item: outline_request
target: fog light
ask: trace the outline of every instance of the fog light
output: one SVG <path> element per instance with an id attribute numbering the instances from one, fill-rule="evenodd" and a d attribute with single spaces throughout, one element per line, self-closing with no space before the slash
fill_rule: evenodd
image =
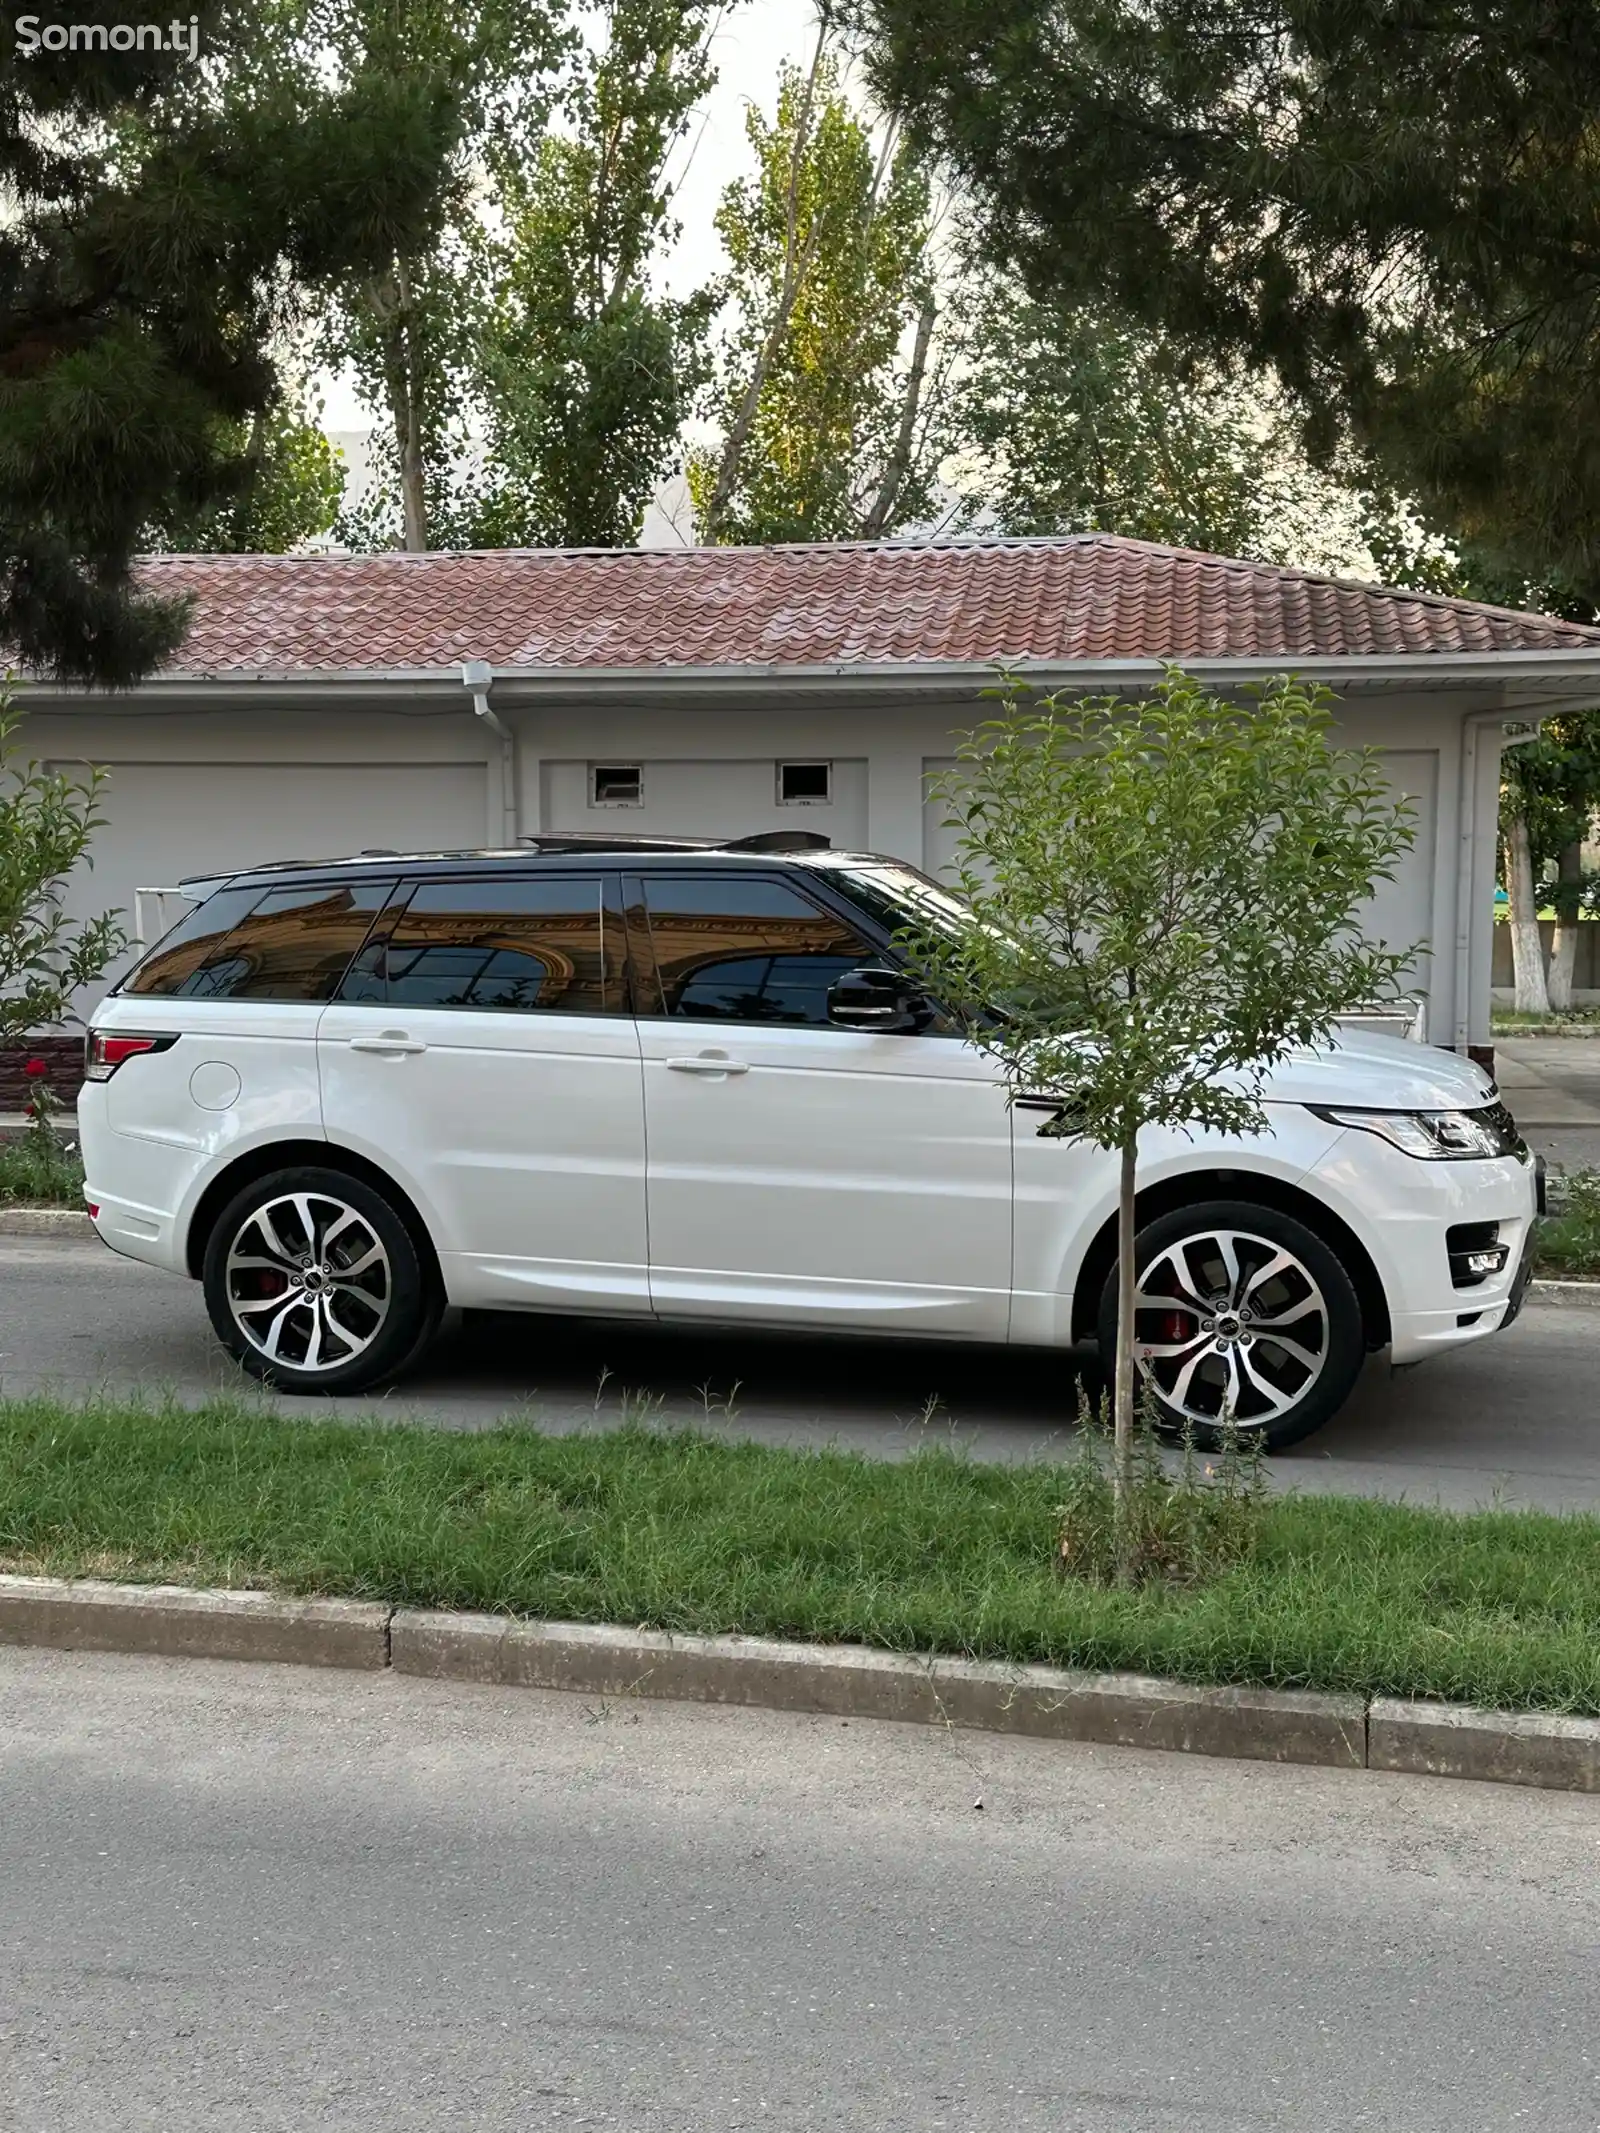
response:
<path id="1" fill-rule="evenodd" d="M 1504 1246 L 1489 1250 L 1466 1254 L 1466 1268 L 1472 1275 L 1482 1278 L 1500 1271 L 1506 1262 L 1507 1250 Z"/>

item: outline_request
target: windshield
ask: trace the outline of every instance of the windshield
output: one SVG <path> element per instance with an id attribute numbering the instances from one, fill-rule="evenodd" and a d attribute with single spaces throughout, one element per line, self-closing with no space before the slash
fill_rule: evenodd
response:
<path id="1" fill-rule="evenodd" d="M 909 928 L 954 939 L 964 938 L 972 923 L 971 909 L 958 894 L 907 864 L 881 864 L 866 868 L 840 868 L 829 872 L 839 889 L 880 923 L 895 931 Z"/>

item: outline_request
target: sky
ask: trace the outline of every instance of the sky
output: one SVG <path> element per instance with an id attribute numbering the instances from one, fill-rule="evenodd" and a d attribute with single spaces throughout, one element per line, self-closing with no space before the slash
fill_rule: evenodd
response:
<path id="1" fill-rule="evenodd" d="M 815 14 L 809 0 L 746 0 L 729 8 L 712 41 L 720 76 L 676 151 L 668 172 L 675 182 L 675 216 L 684 225 L 681 237 L 666 261 L 662 278 L 669 292 L 683 294 L 700 285 L 725 262 L 711 221 L 725 186 L 748 171 L 749 152 L 744 133 L 745 112 L 752 100 L 770 111 L 774 103 L 777 75 L 784 59 L 809 59 L 815 32 Z M 325 403 L 323 425 L 333 433 L 365 431 L 374 418 L 357 401 L 346 376 L 328 376 L 317 381 Z"/>

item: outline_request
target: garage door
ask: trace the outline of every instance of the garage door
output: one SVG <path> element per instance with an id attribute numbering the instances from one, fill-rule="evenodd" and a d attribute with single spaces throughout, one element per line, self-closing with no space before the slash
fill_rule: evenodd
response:
<path id="1" fill-rule="evenodd" d="M 482 764 L 228 764 L 113 762 L 102 806 L 106 819 L 92 846 L 94 867 L 74 880 L 68 904 L 75 917 L 115 907 L 133 931 L 136 889 L 169 887 L 184 876 L 282 859 L 320 859 L 377 847 L 403 851 L 482 846 L 487 825 L 487 770 Z"/>

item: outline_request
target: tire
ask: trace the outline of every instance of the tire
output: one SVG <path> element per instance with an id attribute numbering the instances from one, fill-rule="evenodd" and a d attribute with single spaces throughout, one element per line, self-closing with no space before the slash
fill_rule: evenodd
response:
<path id="1" fill-rule="evenodd" d="M 1214 1201 L 1183 1208 L 1154 1220 L 1137 1233 L 1135 1321 L 1141 1386 L 1154 1396 L 1159 1424 L 1174 1433 L 1189 1430 L 1202 1450 L 1219 1448 L 1226 1397 L 1232 1392 L 1237 1433 L 1276 1452 L 1307 1437 L 1341 1409 L 1363 1367 L 1366 1351 L 1361 1306 L 1347 1271 L 1332 1249 L 1304 1224 L 1277 1210 L 1250 1202 Z M 1106 1376 L 1110 1378 L 1117 1337 L 1117 1273 L 1113 1265 L 1100 1301 L 1097 1333 Z M 1267 1329 L 1274 1323 L 1283 1330 L 1279 1340 Z"/>
<path id="2" fill-rule="evenodd" d="M 403 1214 L 381 1190 L 334 1168 L 298 1167 L 268 1174 L 247 1185 L 223 1210 L 207 1242 L 203 1268 L 204 1297 L 215 1333 L 242 1368 L 265 1383 L 292 1394 L 349 1394 L 382 1385 L 421 1358 L 437 1331 L 444 1304 L 440 1287 Z"/>

